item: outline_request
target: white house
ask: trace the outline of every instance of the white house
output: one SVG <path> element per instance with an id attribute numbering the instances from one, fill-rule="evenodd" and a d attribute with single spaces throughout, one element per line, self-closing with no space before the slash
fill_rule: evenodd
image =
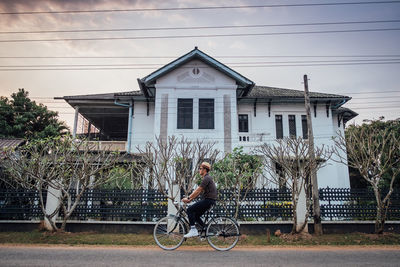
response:
<path id="1" fill-rule="evenodd" d="M 290 135 L 307 137 L 307 129 L 303 91 L 260 86 L 196 48 L 195 49 L 141 79 L 137 79 L 140 90 L 122 93 L 69 96 L 62 97 L 76 110 L 74 133 L 76 135 L 78 113 L 89 122 L 89 128 L 93 125 L 101 132 L 97 135 L 101 141 L 121 142 L 128 152 L 135 153 L 137 147 L 148 141 L 153 141 L 155 136 L 165 137 L 174 135 L 194 139 L 217 141 L 217 149 L 229 153 L 234 147 L 243 146 L 246 152 L 254 146 Z M 323 144 L 332 144 L 332 137 L 344 130 L 344 124 L 358 114 L 341 106 L 352 98 L 348 96 L 311 92 L 312 120 L 316 146 Z M 318 172 L 319 187 L 350 187 L 349 174 L 346 166 L 331 161 Z"/>

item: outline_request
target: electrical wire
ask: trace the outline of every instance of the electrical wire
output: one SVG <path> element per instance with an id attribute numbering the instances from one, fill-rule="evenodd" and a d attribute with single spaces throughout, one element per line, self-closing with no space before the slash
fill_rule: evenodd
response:
<path id="1" fill-rule="evenodd" d="M 370 5 L 393 4 L 399 4 L 400 2 L 395 0 L 393 1 L 370 1 L 338 2 L 316 3 L 309 3 L 287 4 L 279 4 L 257 5 L 224 6 L 215 6 L 193 7 L 180 7 L 158 8 L 143 8 L 121 9 L 113 9 L 91 10 L 71 10 L 37 11 L 6 12 L 1 12 L 0 15 L 25 15 L 48 14 L 63 14 L 96 13 L 125 12 L 138 12 L 161 11 L 177 11 L 200 10 L 217 10 L 238 9 L 261 8 L 276 8 L 287 7 L 285 8 L 294 7 L 306 7 L 325 6 L 329 7 L 334 6 L 364 5 Z"/>
<path id="2" fill-rule="evenodd" d="M 372 20 L 368 21 L 353 21 L 331 22 L 323 22 L 301 23 L 270 24 L 243 25 L 232 25 L 210 26 L 202 26 L 180 27 L 164 27 L 142 28 L 128 28 L 106 29 L 82 29 L 60 30 L 48 30 L 26 31 L 0 31 L 0 34 L 36 34 L 59 33 L 77 33 L 100 32 L 114 32 L 137 31 L 153 31 L 176 30 L 192 30 L 215 29 L 226 29 L 249 28 L 278 27 L 309 26 L 316 26 L 339 25 L 368 24 L 385 23 L 396 23 L 400 22 L 400 20 Z"/>
<path id="3" fill-rule="evenodd" d="M 0 59 L 175 59 L 180 56 L 0 56 Z M 400 57 L 400 54 L 380 54 L 382 55 L 374 54 L 369 55 L 218 55 L 214 58 L 336 58 L 351 57 L 355 58 L 364 57 L 370 57 L 374 58 L 379 57 Z"/>
<path id="4" fill-rule="evenodd" d="M 348 63 L 355 62 L 359 63 L 366 62 L 384 62 L 384 63 L 393 61 L 394 62 L 400 62 L 400 57 L 398 58 L 374 59 L 360 59 L 338 60 L 328 60 L 330 61 L 322 60 L 296 61 L 267 61 L 245 62 L 228 62 L 224 64 L 230 65 L 234 65 L 238 67 L 250 65 L 257 66 L 267 64 L 281 64 L 304 63 L 308 64 L 317 63 Z M 0 68 L 40 68 L 49 67 L 53 68 L 66 67 L 122 67 L 130 66 L 128 67 L 143 66 L 152 66 L 159 67 L 163 65 L 159 63 L 132 63 L 130 64 L 51 64 L 29 65 L 0 65 Z M 193 67 L 188 67 L 181 67 L 190 69 Z M 205 67 L 200 67 L 203 69 Z"/>
<path id="5" fill-rule="evenodd" d="M 64 38 L 42 39 L 10 39 L 0 40 L 0 43 L 10 43 L 33 42 L 47 42 L 70 41 L 99 41 L 132 40 L 142 40 L 165 39 L 170 39 L 203 38 L 233 37 L 246 37 L 265 36 L 288 35 L 295 35 L 318 34 L 347 33 L 364 32 L 378 32 L 399 31 L 400 28 L 377 28 L 375 29 L 358 29 L 336 30 L 310 31 L 283 32 L 252 33 L 241 33 L 219 34 L 190 35 L 178 35 L 156 36 L 145 36 L 113 37 L 102 37 L 80 38 Z"/>
<path id="6" fill-rule="evenodd" d="M 285 67 L 300 67 L 323 66 L 342 66 L 365 65 L 377 65 L 396 64 L 400 64 L 400 61 L 383 61 L 381 62 L 359 62 L 341 63 L 337 63 L 305 64 L 286 64 L 264 65 L 253 65 L 255 66 L 249 65 L 231 66 L 229 67 L 236 68 L 262 68 Z M 0 72 L 5 71 L 64 71 L 83 71 L 106 70 L 137 70 L 154 69 L 154 67 L 93 67 L 85 68 L 80 68 L 11 68 L 7 69 L 5 68 L 0 68 Z"/>

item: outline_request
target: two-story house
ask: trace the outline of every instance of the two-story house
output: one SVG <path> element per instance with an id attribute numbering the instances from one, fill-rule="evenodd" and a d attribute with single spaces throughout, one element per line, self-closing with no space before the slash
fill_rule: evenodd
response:
<path id="1" fill-rule="evenodd" d="M 174 135 L 178 137 L 182 135 L 190 139 L 217 141 L 216 148 L 226 153 L 232 151 L 233 147 L 243 146 L 246 152 L 265 142 L 272 142 L 285 136 L 300 136 L 307 138 L 307 126 L 303 91 L 297 90 L 260 86 L 196 48 L 195 49 L 141 79 L 137 79 L 140 90 L 120 93 L 68 96 L 63 97 L 76 111 L 74 130 L 76 135 L 78 113 L 82 115 L 88 122 L 99 130 L 99 137 L 101 141 L 119 142 L 128 152 L 135 153 L 137 147 L 148 141 L 154 141 L 155 135 L 163 138 Z M 310 92 L 313 128 L 316 146 L 322 144 L 333 145 L 332 137 L 344 131 L 344 124 L 358 114 L 341 106 L 352 98 L 346 96 L 331 94 Z M 331 161 L 318 172 L 319 187 L 349 187 L 349 174 L 346 166 Z"/>

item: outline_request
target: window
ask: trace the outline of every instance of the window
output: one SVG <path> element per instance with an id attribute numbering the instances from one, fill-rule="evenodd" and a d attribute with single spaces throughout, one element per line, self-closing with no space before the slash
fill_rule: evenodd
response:
<path id="1" fill-rule="evenodd" d="M 282 115 L 275 115 L 276 132 L 276 139 L 282 139 L 283 137 L 283 130 Z"/>
<path id="2" fill-rule="evenodd" d="M 193 129 L 193 99 L 178 99 L 177 112 L 177 128 L 180 129 Z"/>
<path id="3" fill-rule="evenodd" d="M 249 128 L 248 115 L 246 114 L 239 114 L 239 132 L 249 132 Z"/>
<path id="4" fill-rule="evenodd" d="M 214 129 L 214 99 L 199 99 L 199 129 Z"/>
<path id="5" fill-rule="evenodd" d="M 289 127 L 289 136 L 292 138 L 296 138 L 297 134 L 296 133 L 296 126 L 295 115 L 288 115 Z"/>
<path id="6" fill-rule="evenodd" d="M 302 129 L 303 139 L 308 139 L 308 128 L 307 119 L 306 115 L 302 115 L 301 117 L 302 121 Z"/>

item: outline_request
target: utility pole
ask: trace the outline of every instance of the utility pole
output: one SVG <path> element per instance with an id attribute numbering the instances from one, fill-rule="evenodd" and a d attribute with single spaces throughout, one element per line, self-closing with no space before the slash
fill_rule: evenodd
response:
<path id="1" fill-rule="evenodd" d="M 305 91 L 304 89 L 305 100 L 305 104 L 307 120 L 309 147 L 310 170 L 312 192 L 313 206 L 314 233 L 317 235 L 322 235 L 323 231 L 322 232 L 321 216 L 319 198 L 318 182 L 316 172 L 316 165 L 314 145 L 314 139 L 312 126 L 311 115 L 310 100 L 308 88 L 308 80 L 307 75 L 304 75 L 304 83 Z"/>

